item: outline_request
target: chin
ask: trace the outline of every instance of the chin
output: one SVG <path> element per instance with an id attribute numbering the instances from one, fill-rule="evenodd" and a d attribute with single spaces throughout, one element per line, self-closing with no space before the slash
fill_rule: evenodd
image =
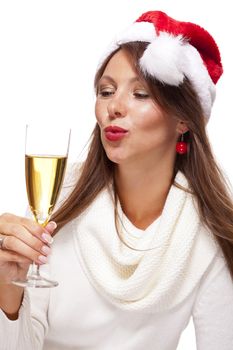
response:
<path id="1" fill-rule="evenodd" d="M 109 152 L 107 153 L 106 151 L 106 154 L 109 160 L 113 162 L 113 163 L 120 164 L 121 164 L 127 161 L 128 160 L 124 157 L 121 156 L 123 155 L 116 154 L 112 154 L 116 152 Z"/>
<path id="2" fill-rule="evenodd" d="M 118 158 L 114 157 L 108 157 L 109 160 L 114 163 L 119 165 L 123 163 L 124 163 L 124 161 Z"/>

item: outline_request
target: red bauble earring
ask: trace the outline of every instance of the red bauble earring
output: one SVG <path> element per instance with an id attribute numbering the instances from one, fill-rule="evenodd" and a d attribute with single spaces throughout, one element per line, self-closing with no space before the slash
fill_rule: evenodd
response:
<path id="1" fill-rule="evenodd" d="M 182 141 L 177 142 L 176 147 L 176 152 L 182 155 L 187 153 L 187 143 L 183 141 L 183 135 L 182 133 L 181 140 Z"/>

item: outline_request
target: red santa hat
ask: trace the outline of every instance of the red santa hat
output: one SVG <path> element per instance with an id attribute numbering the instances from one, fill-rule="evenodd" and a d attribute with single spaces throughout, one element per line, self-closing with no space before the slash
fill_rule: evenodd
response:
<path id="1" fill-rule="evenodd" d="M 143 72 L 154 77 L 159 81 L 166 84 L 174 86 L 179 86 L 187 76 L 198 96 L 205 116 L 208 122 L 211 112 L 211 108 L 215 98 L 216 90 L 215 86 L 223 71 L 220 54 L 218 47 L 212 36 L 203 28 L 193 23 L 177 21 L 161 11 L 150 11 L 143 14 L 129 27 L 117 36 L 107 51 L 105 57 L 118 48 L 121 44 L 129 42 L 140 41 L 149 43 L 140 60 L 140 66 Z"/>

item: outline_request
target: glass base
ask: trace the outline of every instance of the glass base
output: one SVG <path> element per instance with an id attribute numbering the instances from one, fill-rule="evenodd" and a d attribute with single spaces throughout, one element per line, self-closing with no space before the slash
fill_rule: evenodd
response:
<path id="1" fill-rule="evenodd" d="M 33 274 L 35 275 L 26 276 L 28 277 L 24 280 L 16 280 L 12 281 L 13 284 L 22 287 L 41 288 L 50 288 L 58 286 L 58 282 L 50 280 L 46 278 L 39 276 L 41 275 Z"/>

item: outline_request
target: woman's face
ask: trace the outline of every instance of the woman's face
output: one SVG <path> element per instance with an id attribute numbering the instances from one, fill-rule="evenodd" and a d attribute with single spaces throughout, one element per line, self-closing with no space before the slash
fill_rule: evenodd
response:
<path id="1" fill-rule="evenodd" d="M 148 159 L 149 161 L 162 160 L 168 157 L 175 156 L 175 147 L 179 133 L 177 127 L 178 121 L 164 113 L 162 109 L 153 100 L 150 96 L 149 90 L 145 83 L 140 81 L 128 55 L 124 50 L 120 50 L 110 60 L 97 86 L 97 96 L 95 108 L 96 117 L 101 131 L 101 138 L 103 146 L 109 159 L 118 164 L 133 162 Z"/>

